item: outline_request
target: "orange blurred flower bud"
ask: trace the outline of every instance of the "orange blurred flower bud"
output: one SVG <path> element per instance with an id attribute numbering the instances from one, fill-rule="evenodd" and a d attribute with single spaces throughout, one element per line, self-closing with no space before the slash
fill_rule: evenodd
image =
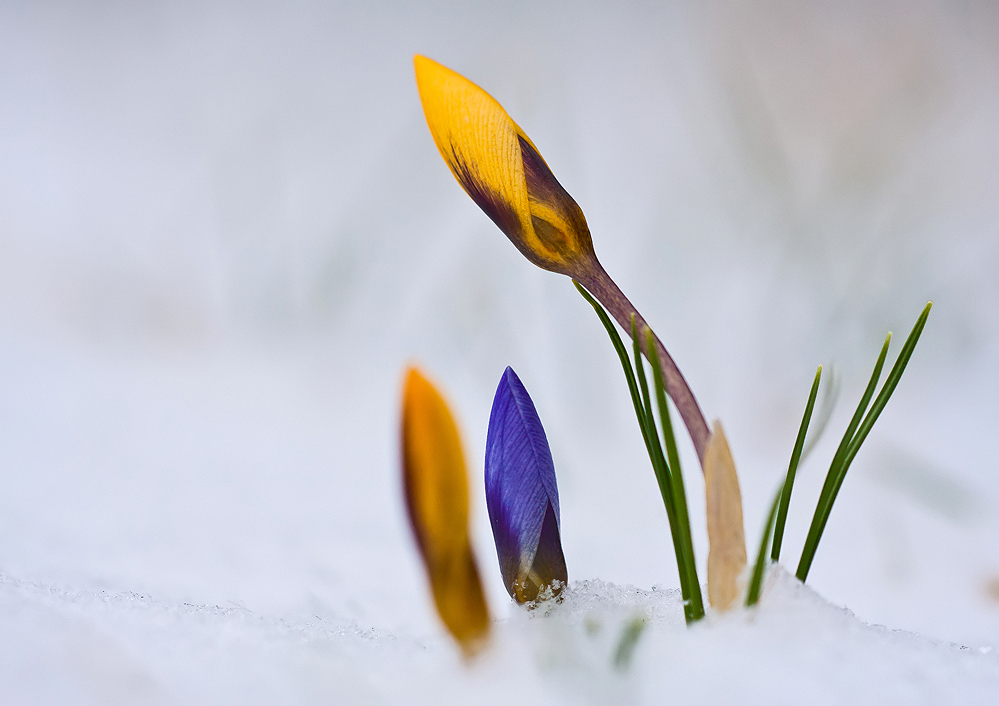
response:
<path id="1" fill-rule="evenodd" d="M 468 527 L 468 486 L 465 463 L 457 428 L 445 402 L 430 382 L 416 368 L 410 368 L 406 376 L 402 417 L 402 464 L 405 498 L 411 524 L 428 576 L 436 606 L 443 621 L 467 655 L 472 655 L 484 646 L 489 633 L 489 614 L 470 541 Z"/>

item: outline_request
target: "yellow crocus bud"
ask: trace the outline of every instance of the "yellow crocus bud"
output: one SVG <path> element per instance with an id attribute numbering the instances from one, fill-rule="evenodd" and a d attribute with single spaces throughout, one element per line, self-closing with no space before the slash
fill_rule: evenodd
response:
<path id="1" fill-rule="evenodd" d="M 559 183 L 532 142 L 495 99 L 468 79 L 424 56 L 417 55 L 414 61 L 418 88 L 430 132 L 444 160 L 465 191 L 529 260 L 540 267 L 588 282 L 596 264 L 590 233 L 581 209 Z"/>
<path id="2" fill-rule="evenodd" d="M 428 576 L 434 599 L 441 618 L 467 655 L 475 654 L 485 643 L 489 632 L 489 614 L 470 541 L 468 527 L 468 486 L 465 463 L 457 428 L 445 402 L 431 383 L 416 368 L 410 368 L 406 376 L 402 418 L 402 461 L 405 498 L 411 524 Z"/>
<path id="3" fill-rule="evenodd" d="M 600 265 L 593 248 L 590 232 L 581 209 L 557 180 L 533 143 L 494 98 L 463 76 L 426 57 L 417 55 L 414 60 L 417 84 L 429 130 L 446 164 L 468 195 L 488 215 L 528 260 L 544 269 L 569 276 L 586 288 L 626 331 L 630 331 L 633 316 L 639 332 L 648 328 L 644 319 Z M 672 397 L 702 461 L 710 432 L 696 400 L 672 358 L 656 336 L 651 349 L 645 351 L 647 356 L 659 356 L 668 394 Z"/>

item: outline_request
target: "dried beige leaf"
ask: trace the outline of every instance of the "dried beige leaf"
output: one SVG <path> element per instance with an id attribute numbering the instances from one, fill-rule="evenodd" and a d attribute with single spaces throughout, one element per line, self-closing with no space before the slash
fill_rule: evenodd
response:
<path id="1" fill-rule="evenodd" d="M 709 602 L 716 610 L 723 611 L 731 607 L 738 595 L 737 580 L 747 563 L 741 496 L 735 465 L 720 422 L 715 420 L 705 453 L 703 466 L 706 490 L 706 507 L 709 548 L 707 573 Z"/>

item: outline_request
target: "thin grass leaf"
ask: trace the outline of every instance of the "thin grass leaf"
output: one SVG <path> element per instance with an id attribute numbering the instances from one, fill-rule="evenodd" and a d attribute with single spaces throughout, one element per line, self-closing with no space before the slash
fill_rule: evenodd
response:
<path id="1" fill-rule="evenodd" d="M 670 517 L 672 527 L 676 511 L 676 499 L 673 494 L 670 477 L 671 472 L 665 458 L 655 424 L 651 400 L 640 347 L 640 340 L 637 336 L 635 319 L 632 317 L 632 333 L 634 348 L 635 369 L 643 403 L 644 417 L 654 470 Z"/>
<path id="2" fill-rule="evenodd" d="M 836 451 L 825 480 L 802 552 L 796 574 L 799 580 L 804 582 L 826 523 L 835 493 L 836 479 L 856 430 L 860 424 L 876 389 L 888 350 L 892 335 L 888 333 L 866 389 Z"/>
<path id="3" fill-rule="evenodd" d="M 836 468 L 841 464 L 847 453 L 856 431 L 860 424 L 877 387 L 890 345 L 892 335 L 890 331 L 887 335 L 868 384 L 846 430 L 834 456 L 831 466 Z M 819 503 L 824 503 L 824 499 L 827 499 L 832 483 L 832 475 L 827 477 Z"/>
<path id="4" fill-rule="evenodd" d="M 836 497 L 848 470 L 860 447 L 893 393 L 909 361 L 927 320 L 933 302 L 928 302 L 906 340 L 883 386 L 870 410 L 859 425 L 853 424 L 866 408 L 873 387 L 883 365 L 891 335 L 887 339 L 877 363 L 872 379 L 847 432 L 830 468 L 799 564 L 796 576 L 804 583 L 816 550 Z"/>
<path id="5" fill-rule="evenodd" d="M 682 594 L 685 605 L 685 617 L 689 622 L 703 616 L 703 609 L 700 598 L 700 588 L 694 571 L 693 585 L 697 600 L 693 603 L 690 598 L 691 592 L 688 573 L 685 568 L 688 564 L 687 554 L 683 549 L 684 545 L 676 516 L 669 470 L 663 458 L 658 438 L 652 439 L 649 432 L 650 425 L 631 361 L 622 340 L 609 316 L 603 308 L 578 282 L 574 281 L 574 284 L 581 295 L 593 308 L 608 334 L 620 359 L 630 391 L 636 415 L 664 503 L 668 518 L 677 562 Z M 692 548 L 689 554 L 693 557 Z"/>
<path id="6" fill-rule="evenodd" d="M 650 454 L 655 474 L 666 506 L 677 563 L 684 606 L 685 619 L 688 624 L 704 616 L 702 607 L 699 615 L 692 596 L 695 589 L 699 594 L 699 587 L 696 582 L 696 574 L 691 586 L 689 567 L 691 563 L 683 537 L 682 525 L 677 515 L 677 499 L 673 490 L 671 477 L 672 473 L 663 453 L 655 423 L 652 404 L 642 358 L 642 353 L 635 318 L 632 317 L 632 333 L 635 370 L 644 406 L 646 426 L 652 452 Z"/>
<path id="7" fill-rule="evenodd" d="M 883 386 L 847 448 L 846 452 L 837 468 L 832 489 L 825 507 L 825 512 L 820 532 L 825 526 L 836 498 L 851 464 L 860 448 L 894 391 L 912 354 L 925 325 L 932 303 L 931 301 L 924 309 L 905 342 Z"/>
<path id="8" fill-rule="evenodd" d="M 659 462 L 660 467 L 665 467 L 665 460 L 654 423 L 652 405 L 642 358 L 642 353 L 640 345 L 640 340 L 637 335 L 637 325 L 633 315 L 631 322 L 633 345 L 634 366 L 643 404 L 644 417 L 653 452 Z"/>
<path id="9" fill-rule="evenodd" d="M 646 617 L 638 616 L 631 620 L 626 624 L 614 653 L 613 662 L 614 667 L 620 671 L 626 671 L 629 665 L 638 641 L 640 637 L 647 625 Z"/>
<path id="10" fill-rule="evenodd" d="M 766 550 L 769 543 L 776 513 L 783 494 L 783 483 L 775 495 L 770 507 L 765 525 L 762 533 L 756 560 L 745 603 L 746 607 L 750 607 L 758 601 L 760 593 L 764 571 L 767 565 Z"/>
<path id="11" fill-rule="evenodd" d="M 821 386 L 822 392 L 822 398 L 818 405 L 818 410 L 815 418 L 811 424 L 809 433 L 806 438 L 799 463 L 803 463 L 808 457 L 824 434 L 837 403 L 840 389 L 840 379 L 835 366 L 831 364 L 825 369 L 824 382 Z"/>
<path id="12" fill-rule="evenodd" d="M 820 365 L 817 370 L 796 439 L 785 480 L 781 491 L 779 510 L 774 528 L 771 555 L 772 561 L 777 562 L 779 558 L 789 504 L 796 472 L 802 455 L 802 451 L 819 387 L 822 370 Z"/>
<path id="13" fill-rule="evenodd" d="M 599 303 L 577 281 L 573 280 L 573 284 L 583 297 L 593 308 L 608 334 L 619 357 L 627 382 L 648 454 L 651 458 L 653 453 L 647 429 L 647 423 L 645 419 L 645 412 L 638 388 L 633 367 L 627 350 L 610 317 Z"/>
<path id="14" fill-rule="evenodd" d="M 921 335 L 932 306 L 932 302 L 928 302 L 906 340 L 898 357 L 883 386 L 851 443 L 847 455 L 846 464 L 849 465 L 880 415 L 894 391 L 908 363 Z"/>
<path id="15" fill-rule="evenodd" d="M 704 617 L 703 600 L 697 573 L 684 485 L 679 456 L 666 395 L 664 379 L 658 357 L 654 355 L 649 359 L 653 369 L 653 376 L 664 441 L 668 457 L 668 463 L 671 471 L 670 475 L 678 525 L 680 531 L 685 565 L 683 569 L 686 573 L 690 596 L 690 613 L 693 621 Z M 654 350 L 652 332 L 647 329 L 647 339 L 649 350 Z"/>
<path id="16" fill-rule="evenodd" d="M 679 455 L 667 403 L 667 397 L 662 369 L 657 356 L 653 355 L 648 358 L 653 370 L 653 379 L 656 392 L 656 400 L 660 415 L 660 421 L 663 428 L 663 439 L 667 454 L 668 465 L 671 470 L 671 476 L 678 476 L 680 468 Z M 649 350 L 654 350 L 654 335 L 651 329 L 646 329 L 647 337 L 647 343 Z M 679 476 L 680 488 L 682 489 L 682 476 Z"/>

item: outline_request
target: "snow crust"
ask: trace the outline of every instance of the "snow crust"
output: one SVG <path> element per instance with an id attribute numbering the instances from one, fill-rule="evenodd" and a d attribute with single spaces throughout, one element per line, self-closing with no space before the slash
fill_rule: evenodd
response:
<path id="1" fill-rule="evenodd" d="M 555 704 L 717 703 L 834 704 L 991 703 L 999 683 L 999 656 L 989 648 L 975 649 L 865 623 L 847 609 L 835 607 L 779 568 L 773 571 L 759 607 L 712 616 L 690 629 L 683 624 L 679 590 L 645 590 L 593 580 L 572 582 L 559 601 L 547 600 L 495 624 L 491 645 L 472 661 L 461 658 L 455 645 L 440 633 L 406 637 L 354 625 L 339 625 L 317 616 L 284 619 L 258 614 L 243 607 L 167 602 L 150 595 L 62 588 L 0 576 L 0 607 L 5 637 L 0 672 L 9 703 L 85 703 L 184 704 L 240 703 L 369 703 L 506 704 L 524 699 Z M 615 660 L 627 625 L 639 619 L 644 625 L 628 661 Z"/>

